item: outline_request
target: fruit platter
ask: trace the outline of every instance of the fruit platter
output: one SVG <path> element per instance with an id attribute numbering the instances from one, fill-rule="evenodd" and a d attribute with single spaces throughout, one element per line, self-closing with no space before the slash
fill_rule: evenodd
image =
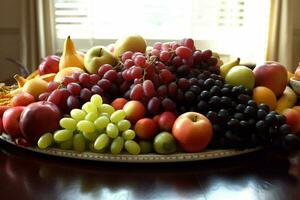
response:
<path id="1" fill-rule="evenodd" d="M 152 46 L 147 45 L 147 41 L 141 35 L 127 35 L 108 46 L 100 45 L 92 47 L 86 51 L 77 51 L 70 35 L 65 41 L 62 55 L 50 55 L 44 58 L 36 70 L 27 75 L 15 74 L 16 83 L 12 85 L 0 85 L 0 139 L 21 149 L 54 156 L 100 161 L 121 162 L 179 162 L 214 159 L 245 154 L 267 148 L 272 150 L 291 153 L 300 150 L 300 105 L 298 99 L 298 80 L 300 84 L 300 67 L 293 73 L 288 71 L 286 66 L 272 60 L 253 67 L 241 65 L 240 57 L 224 63 L 218 53 L 208 49 L 203 50 L 196 47 L 192 38 L 185 38 L 180 41 L 157 42 Z"/>

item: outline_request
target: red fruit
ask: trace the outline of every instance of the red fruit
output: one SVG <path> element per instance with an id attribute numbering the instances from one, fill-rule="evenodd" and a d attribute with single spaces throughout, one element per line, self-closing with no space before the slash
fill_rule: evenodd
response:
<path id="1" fill-rule="evenodd" d="M 126 114 L 126 118 L 132 123 L 134 123 L 140 119 L 141 119 L 145 116 L 146 110 L 145 106 L 140 102 L 135 100 L 131 100 L 124 105 L 123 110 L 124 110 Z"/>
<path id="2" fill-rule="evenodd" d="M 22 133 L 25 138 L 29 143 L 36 144 L 41 135 L 48 132 L 52 132 L 58 129 L 59 127 L 59 121 L 61 117 L 61 114 L 59 108 L 54 104 L 50 102 L 44 101 L 40 101 L 31 104 L 25 108 L 21 115 L 20 120 L 20 128 Z"/>
<path id="3" fill-rule="evenodd" d="M 23 93 L 20 93 L 16 95 L 12 98 L 12 106 L 26 106 L 34 102 L 35 102 L 35 100 L 34 96 L 26 92 L 21 92 Z"/>
<path id="4" fill-rule="evenodd" d="M 296 109 L 289 108 L 285 109 L 282 113 L 286 118 L 286 124 L 288 124 L 289 125 L 291 129 L 291 133 L 296 134 L 300 131 L 300 112 Z"/>
<path id="5" fill-rule="evenodd" d="M 148 140 L 153 139 L 157 132 L 157 123 L 152 119 L 148 118 L 144 118 L 137 121 L 134 127 L 135 132 L 140 139 L 144 140 Z"/>
<path id="6" fill-rule="evenodd" d="M 2 118 L 4 112 L 9 108 L 11 107 L 9 106 L 0 106 L 0 117 Z"/>
<path id="7" fill-rule="evenodd" d="M 6 110 L 3 115 L 2 120 L 4 131 L 12 137 L 15 138 L 15 137 L 19 137 L 21 136 L 20 123 L 20 118 L 21 114 L 25 108 L 24 106 L 15 106 L 17 107 L 12 107 Z"/>
<path id="8" fill-rule="evenodd" d="M 41 75 L 51 73 L 57 73 L 59 70 L 59 65 L 60 57 L 59 57 L 55 55 L 51 55 L 44 58 L 44 60 L 40 64 L 38 68 L 40 76 Z"/>
<path id="9" fill-rule="evenodd" d="M 167 112 L 163 112 L 160 116 L 158 120 L 158 125 L 160 130 L 166 131 L 170 132 L 172 129 L 174 123 L 177 118 L 176 114 L 172 112 L 166 111 Z"/>
<path id="10" fill-rule="evenodd" d="M 193 112 L 188 112 L 179 116 L 174 123 L 172 130 L 172 133 L 177 141 L 178 141 L 183 150 L 187 152 L 199 152 L 206 148 L 212 138 L 213 132 L 212 126 L 209 120 L 203 115 L 199 113 Z"/>
<path id="11" fill-rule="evenodd" d="M 123 109 L 124 105 L 128 102 L 128 100 L 124 98 L 117 98 L 111 103 L 111 107 L 112 105 L 116 111 L 117 110 Z"/>

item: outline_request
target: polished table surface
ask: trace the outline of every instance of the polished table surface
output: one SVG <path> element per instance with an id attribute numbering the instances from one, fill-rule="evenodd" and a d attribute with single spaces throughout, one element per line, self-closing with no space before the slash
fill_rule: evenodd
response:
<path id="1" fill-rule="evenodd" d="M 75 160 L 42 155 L 17 148 L 0 141 L 0 200 L 28 199 L 32 200 L 37 199 L 42 200 L 49 199 L 53 200 L 60 199 L 113 199 L 166 199 L 171 200 L 182 199 L 206 199 L 229 200 L 240 199 L 244 200 L 257 199 L 268 199 L 272 200 L 281 199 L 287 200 L 292 199 L 300 199 L 300 166 L 298 162 L 300 156 L 293 159 L 293 162 L 278 156 L 273 156 L 267 151 L 256 152 L 245 155 L 220 159 L 203 161 L 180 163 L 154 164 L 130 164 Z"/>

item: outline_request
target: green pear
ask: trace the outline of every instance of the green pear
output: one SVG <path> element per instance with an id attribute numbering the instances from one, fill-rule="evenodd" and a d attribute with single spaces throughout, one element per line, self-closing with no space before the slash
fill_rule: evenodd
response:
<path id="1" fill-rule="evenodd" d="M 147 45 L 145 40 L 142 36 L 138 35 L 128 35 L 126 36 L 121 38 L 116 41 L 114 49 L 114 56 L 119 59 L 122 54 L 123 53 L 127 51 L 138 52 L 145 53 Z"/>
<path id="2" fill-rule="evenodd" d="M 162 132 L 155 136 L 153 143 L 154 149 L 157 153 L 162 154 L 168 154 L 175 153 L 176 151 L 176 143 L 175 139 L 171 133 L 167 132 Z"/>
<path id="3" fill-rule="evenodd" d="M 237 65 L 239 66 L 235 66 L 229 70 L 229 71 L 226 75 L 225 79 L 225 83 L 230 84 L 234 86 L 238 86 L 241 85 L 247 88 L 252 90 L 255 84 L 255 77 L 253 71 L 249 68 L 245 66 Z"/>
<path id="4" fill-rule="evenodd" d="M 102 46 L 95 46 L 88 50 L 84 57 L 84 63 L 86 70 L 90 73 L 97 73 L 97 72 L 99 68 L 102 64 L 111 64 L 113 67 L 117 62 L 116 58 L 113 55 L 106 47 Z"/>

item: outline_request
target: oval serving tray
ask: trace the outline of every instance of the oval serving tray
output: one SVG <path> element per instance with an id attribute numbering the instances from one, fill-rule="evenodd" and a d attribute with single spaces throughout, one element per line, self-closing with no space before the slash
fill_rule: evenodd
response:
<path id="1" fill-rule="evenodd" d="M 9 143 L 21 149 L 25 149 L 30 151 L 39 153 L 53 156 L 69 158 L 86 160 L 99 161 L 116 162 L 133 163 L 156 163 L 177 162 L 181 162 L 194 161 L 215 159 L 235 156 L 257 151 L 261 149 L 260 147 L 242 150 L 229 149 L 223 150 L 206 150 L 202 152 L 196 153 L 177 153 L 166 155 L 152 154 L 148 154 L 132 155 L 123 153 L 123 154 L 114 155 L 109 153 L 103 153 L 85 152 L 79 153 L 75 151 L 71 150 L 64 150 L 56 148 L 39 149 L 38 147 L 26 147 L 17 145 L 5 134 L 0 135 L 0 139 Z"/>

